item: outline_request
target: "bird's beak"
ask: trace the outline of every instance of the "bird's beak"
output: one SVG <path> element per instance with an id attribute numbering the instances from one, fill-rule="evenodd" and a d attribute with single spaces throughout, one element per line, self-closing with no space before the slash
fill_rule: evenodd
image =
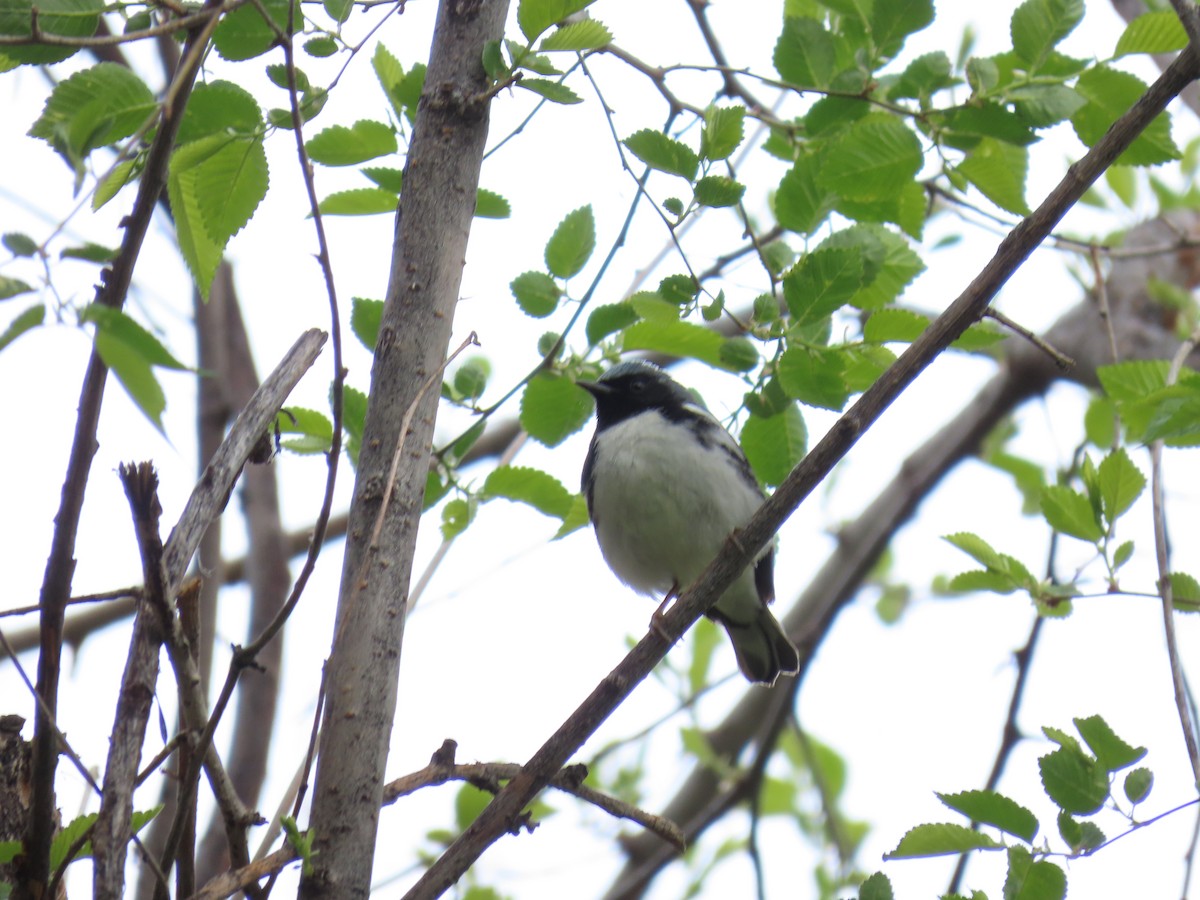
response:
<path id="1" fill-rule="evenodd" d="M 575 383 L 590 393 L 593 397 L 598 398 L 611 393 L 612 389 L 607 385 L 597 382 L 584 381 L 580 380 Z"/>

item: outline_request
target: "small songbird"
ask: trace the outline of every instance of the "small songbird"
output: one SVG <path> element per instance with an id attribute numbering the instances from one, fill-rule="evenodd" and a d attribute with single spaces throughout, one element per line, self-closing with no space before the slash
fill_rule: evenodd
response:
<path id="1" fill-rule="evenodd" d="M 597 425 L 583 468 L 582 487 L 602 554 L 617 578 L 640 593 L 670 596 L 691 584 L 717 555 L 729 534 L 745 525 L 763 502 L 763 494 L 741 449 L 729 432 L 693 399 L 689 392 L 656 366 L 642 361 L 625 361 L 610 368 L 595 382 L 578 382 L 596 399 Z M 774 548 L 770 544 L 705 615 L 724 626 L 732 642 L 739 668 L 749 681 L 771 685 L 781 673 L 796 674 L 799 666 L 798 652 L 766 605 L 774 599 L 773 572 Z"/>

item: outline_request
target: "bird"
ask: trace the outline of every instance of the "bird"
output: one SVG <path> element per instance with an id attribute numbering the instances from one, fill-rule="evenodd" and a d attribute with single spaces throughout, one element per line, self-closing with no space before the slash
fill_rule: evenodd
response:
<path id="1" fill-rule="evenodd" d="M 664 594 L 664 604 L 695 580 L 717 555 L 726 539 L 748 522 L 765 498 L 747 459 L 734 437 L 677 382 L 658 366 L 638 359 L 615 364 L 594 381 L 577 381 L 595 400 L 597 423 L 583 467 L 582 489 L 600 550 L 608 566 L 623 583 L 644 595 Z M 705 614 L 728 632 L 740 671 L 750 682 L 772 686 L 780 674 L 798 673 L 799 653 L 767 606 L 774 598 L 774 546 L 770 543 Z"/>

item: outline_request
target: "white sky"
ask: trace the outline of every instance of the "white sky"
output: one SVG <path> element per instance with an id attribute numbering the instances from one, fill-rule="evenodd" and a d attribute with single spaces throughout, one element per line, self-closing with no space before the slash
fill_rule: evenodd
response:
<path id="1" fill-rule="evenodd" d="M 957 820 L 932 794 L 982 787 L 998 744 L 1013 677 L 1011 653 L 1024 642 L 1032 615 L 1020 597 L 933 600 L 926 589 L 934 574 L 962 571 L 970 562 L 938 537 L 959 530 L 975 531 L 1039 571 L 1046 552 L 1046 529 L 1020 515 L 1020 500 L 1002 476 L 969 462 L 950 477 L 896 541 L 896 575 L 913 583 L 916 604 L 898 627 L 880 625 L 868 591 L 842 613 L 805 681 L 798 710 L 805 729 L 849 758 L 846 811 L 873 826 L 859 863 L 870 872 L 912 824 Z M 406 631 L 390 778 L 418 768 L 447 736 L 459 741 L 459 760 L 524 761 L 623 654 L 627 635 L 641 636 L 653 607 L 621 588 L 602 563 L 589 531 L 550 545 L 555 524 L 534 512 L 500 502 L 486 507 L 437 572 Z M 618 229 L 632 195 L 586 81 L 574 80 L 582 106 L 550 109 L 485 165 L 482 183 L 513 201 L 513 220 L 475 224 L 452 345 L 475 329 L 495 370 L 490 397 L 498 396 L 535 363 L 535 337 L 566 322 L 567 310 L 546 321 L 526 320 L 512 304 L 506 284 L 524 269 L 540 267 L 543 243 L 563 214 L 592 202 L 598 223 L 597 257 L 573 286 L 581 292 Z M 1142 817 L 1168 809 L 1193 794 L 1168 682 L 1159 607 L 1142 599 L 1081 600 L 1072 619 L 1046 626 L 1020 720 L 1027 733 L 1099 712 L 1130 742 L 1147 746 L 1158 781 Z M 89 341 L 68 322 L 30 333 L 0 354 L 0 412 L 11 433 L 2 447 L 0 553 L 7 575 L 0 609 L 37 602 Z M 110 384 L 79 542 L 76 593 L 137 583 L 141 569 L 115 467 L 121 461 L 153 459 L 160 470 L 165 527 L 176 519 L 194 477 L 194 404 L 190 377 L 166 372 L 168 444 L 140 418 L 115 382 Z M 965 405 L 993 370 L 981 361 L 948 357 L 916 383 L 782 532 L 777 577 L 781 614 L 832 550 L 831 528 L 852 517 L 891 479 L 900 456 Z M 252 223 L 229 247 L 262 374 L 270 369 L 303 328 L 326 323 L 327 312 L 289 134 L 268 141 L 273 192 Z M 481 880 L 519 898 L 593 896 L 615 872 L 614 822 L 551 796 L 559 811 L 531 837 L 503 839 L 478 868 Z M 4 155 L 10 175 L 0 190 L 0 227 L 44 239 L 74 204 L 63 165 L 43 143 L 22 137 L 40 109 L 45 87 L 39 72 L 23 70 L 0 77 Z M 307 737 L 340 574 L 340 544 L 328 548 L 288 633 L 279 743 L 262 809 L 269 816 Z M 1177 896 L 1192 817 L 1184 813 L 1068 867 L 1074 897 Z M 127 633 L 114 627 L 67 658 L 61 725 L 85 761 L 102 766 Z M 132 309 L 160 328 L 177 356 L 193 359 L 188 278 L 159 219 L 136 277 Z M 602 0 L 591 10 L 633 54 L 662 62 L 703 58 L 685 5 Z M 385 217 L 328 220 L 344 317 L 352 296 L 383 297 L 392 229 Z M 931 270 L 908 291 L 905 302 L 937 312 L 953 299 L 993 251 L 997 238 L 947 219 L 929 226 L 926 242 L 962 230 L 965 242 L 926 257 Z M 403 801 L 383 814 L 376 869 L 378 883 L 410 868 L 423 832 L 452 823 L 450 787 Z M 1005 288 L 1000 308 L 1032 329 L 1044 328 L 1080 296 L 1058 253 L 1042 252 Z M 1049 464 L 1064 461 L 1079 438 L 1080 393 L 1061 387 L 1022 413 L 1020 447 Z M 718 0 L 711 13 L 732 61 L 767 69 L 780 3 Z M 963 22 L 977 22 L 981 55 L 1007 47 L 1009 4 L 942 3 L 936 26 L 910 40 L 910 54 L 957 47 Z M 789 823 L 770 820 L 763 835 L 770 897 L 806 896 L 814 858 Z M 594 63 L 622 136 L 663 122 L 663 106 L 612 60 Z M 287 526 L 301 528 L 315 515 L 325 472 L 321 459 L 285 457 L 278 462 Z M 369 48 L 351 66 L 317 126 L 381 116 L 382 98 L 368 63 Z M 1044 837 L 1059 845 L 1035 765 L 1050 745 L 1033 739 L 1014 753 L 1001 789 L 1039 813 Z M 581 758 L 608 741 L 635 732 L 673 706 L 672 694 L 652 678 L 606 725 Z M 616 299 L 666 239 L 655 217 L 644 215 L 600 293 L 602 303 Z M 407 66 L 426 55 L 432 0 L 410 0 L 403 16 L 389 20 L 378 36 Z M 1171 522 L 1181 568 L 1186 568 L 1197 513 L 1194 483 L 1182 477 L 1191 456 L 1170 454 Z M 659 809 L 685 772 L 670 728 L 648 750 L 647 809 Z M 1028 197 L 1035 206 L 1080 147 L 1067 127 L 1035 148 Z M 946 888 L 952 859 L 887 864 L 899 898 L 926 897 Z M 1121 27 L 1106 3 L 1092 0 L 1085 23 L 1063 48 L 1078 56 L 1107 56 Z M 590 427 L 553 451 L 529 444 L 518 462 L 544 467 L 575 489 Z M 123 194 L 98 216 L 78 215 L 67 226 L 78 237 L 112 245 L 130 198 Z M 721 412 L 739 403 L 739 381 L 692 366 L 677 371 Z M 1126 576 L 1128 584 L 1151 584 L 1148 503 L 1128 517 L 1140 550 Z M 707 897 L 748 896 L 749 862 L 739 855 L 714 872 Z M 97 272 L 84 263 L 64 263 L 54 284 L 67 303 L 85 303 Z M 737 223 L 712 213 L 689 244 L 697 256 L 735 240 Z M 0 667 L 0 711 L 32 716 L 30 699 L 8 665 Z M 496 100 L 492 141 L 507 133 L 531 106 L 523 92 Z M 322 408 L 330 367 L 327 353 L 292 401 Z M 244 640 L 240 588 L 224 595 L 221 640 Z M 700 706 L 700 722 L 712 725 L 743 690 L 734 680 Z M 1002 873 L 978 860 L 969 868 L 967 885 L 999 897 Z M 730 304 L 738 307 L 761 289 L 752 266 L 731 275 Z M 367 184 L 352 171 L 317 170 L 319 192 Z M 370 359 L 349 337 L 350 384 L 367 387 Z M 260 80 L 264 107 L 284 100 L 260 75 L 269 57 L 231 70 Z M 685 882 L 677 867 L 661 878 L 653 897 L 678 897 Z M 1080 209 L 1067 228 L 1099 232 L 1113 223 Z M 69 818 L 85 795 L 64 774 L 63 813 Z M 735 815 L 701 845 L 709 849 L 746 826 Z M 419 538 L 422 560 L 438 546 L 434 519 Z M 1196 652 L 1196 625 L 1180 621 L 1185 658 Z M 342 467 L 337 508 L 345 509 L 353 473 Z M 759 179 L 746 200 L 762 210 L 769 180 Z M 811 434 L 823 433 L 833 418 L 805 411 Z M 242 550 L 236 519 L 227 528 L 228 556 Z M 1185 113 L 1175 125 L 1180 144 L 1196 130 Z M 313 81 L 326 81 L 334 68 L 305 62 Z M 91 872 L 77 865 L 72 890 L 84 892 Z M 734 672 L 732 654 L 722 651 L 716 671 Z M 346 31 L 357 39 L 368 31 L 355 15 Z M 165 682 L 159 694 L 172 720 L 171 688 Z M 2 324 L 28 301 L 6 303 Z M 411 874 L 379 892 L 395 897 Z M 0 274 L 37 276 L 0 262 Z M 1067 560 L 1088 560 L 1068 539 Z M 291 891 L 293 871 L 277 890 Z"/>

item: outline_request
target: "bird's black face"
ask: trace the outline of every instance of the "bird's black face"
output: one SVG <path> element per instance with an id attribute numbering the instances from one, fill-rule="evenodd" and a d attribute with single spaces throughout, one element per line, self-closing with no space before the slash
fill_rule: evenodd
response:
<path id="1" fill-rule="evenodd" d="M 596 399 L 598 428 L 602 429 L 647 410 L 656 409 L 669 413 L 680 410 L 686 404 L 694 402 L 690 394 L 661 370 L 647 362 L 629 361 L 610 368 L 596 383 L 578 382 Z"/>

